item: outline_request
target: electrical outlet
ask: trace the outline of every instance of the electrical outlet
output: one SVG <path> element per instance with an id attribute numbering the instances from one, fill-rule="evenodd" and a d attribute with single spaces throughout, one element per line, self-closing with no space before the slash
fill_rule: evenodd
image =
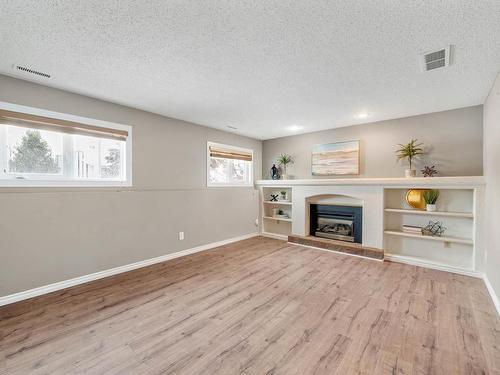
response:
<path id="1" fill-rule="evenodd" d="M 179 240 L 182 240 L 180 241 L 184 240 L 184 232 L 179 232 Z"/>
<path id="2" fill-rule="evenodd" d="M 259 224 L 259 220 L 257 219 L 255 219 L 255 226 L 257 226 L 258 228 Z"/>

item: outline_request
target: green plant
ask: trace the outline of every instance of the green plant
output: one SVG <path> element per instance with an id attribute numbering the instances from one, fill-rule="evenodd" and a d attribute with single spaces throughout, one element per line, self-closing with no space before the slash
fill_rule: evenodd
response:
<path id="1" fill-rule="evenodd" d="M 409 163 L 410 171 L 412 168 L 412 161 L 416 156 L 424 154 L 423 149 L 419 146 L 422 146 L 422 143 L 417 143 L 417 139 L 412 139 L 407 145 L 399 144 L 400 148 L 396 151 L 396 155 L 398 160 L 407 159 Z"/>
<path id="2" fill-rule="evenodd" d="M 439 190 L 425 190 L 423 193 L 423 197 L 426 204 L 435 204 L 438 198 L 440 193 Z"/>
<path id="3" fill-rule="evenodd" d="M 284 174 L 286 175 L 287 165 L 289 164 L 293 164 L 294 162 L 292 156 L 288 154 L 282 154 L 278 157 L 277 161 L 278 165 L 283 166 L 284 170 Z"/>
<path id="4" fill-rule="evenodd" d="M 21 173 L 58 173 L 61 171 L 56 159 L 52 154 L 51 146 L 42 137 L 40 132 L 36 130 L 27 130 L 25 134 L 22 138 L 20 144 L 14 147 L 13 157 L 9 162 L 11 171 Z"/>
<path id="5" fill-rule="evenodd" d="M 282 196 L 286 196 L 287 192 L 286 191 L 282 191 L 280 192 Z"/>

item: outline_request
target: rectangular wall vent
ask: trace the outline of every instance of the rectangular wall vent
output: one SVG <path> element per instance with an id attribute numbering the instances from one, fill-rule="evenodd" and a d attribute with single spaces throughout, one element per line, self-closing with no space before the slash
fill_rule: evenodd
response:
<path id="1" fill-rule="evenodd" d="M 30 74 L 35 75 L 40 77 L 49 78 L 51 77 L 51 75 L 32 68 L 30 68 L 23 66 L 18 65 L 14 65 L 14 67 L 16 70 L 24 72 Z"/>
<path id="2" fill-rule="evenodd" d="M 438 50 L 425 53 L 421 55 L 421 66 L 423 71 L 428 71 L 448 66 L 450 65 L 450 53 L 451 45 L 444 48 L 439 50 Z"/>

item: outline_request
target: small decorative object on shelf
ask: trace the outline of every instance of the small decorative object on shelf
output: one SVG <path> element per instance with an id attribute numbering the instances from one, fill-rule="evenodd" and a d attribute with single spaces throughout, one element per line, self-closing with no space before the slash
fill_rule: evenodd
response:
<path id="1" fill-rule="evenodd" d="M 418 226 L 404 225 L 402 227 L 402 232 L 412 234 L 418 235 L 422 235 L 422 228 Z"/>
<path id="2" fill-rule="evenodd" d="M 273 210 L 273 214 L 275 218 L 289 219 L 291 217 L 288 214 L 283 211 L 284 210 L 279 209 L 276 214 Z"/>
<path id="3" fill-rule="evenodd" d="M 423 175 L 423 177 L 435 177 L 438 173 L 438 171 L 436 170 L 434 165 L 430 166 L 424 166 L 424 167 L 421 171 Z"/>
<path id="4" fill-rule="evenodd" d="M 270 202 L 278 202 L 278 199 L 279 195 L 277 194 L 270 194 Z"/>
<path id="5" fill-rule="evenodd" d="M 423 192 L 426 190 L 422 189 L 409 189 L 407 192 L 406 197 L 406 201 L 409 206 L 416 209 L 423 210 L 425 207 L 425 201 L 423 197 Z"/>
<path id="6" fill-rule="evenodd" d="M 405 175 L 407 178 L 416 176 L 416 170 L 412 169 L 412 162 L 414 158 L 425 153 L 420 146 L 424 145 L 421 143 L 417 143 L 417 139 L 412 139 L 407 145 L 399 144 L 400 148 L 396 151 L 397 161 L 404 159 L 408 160 L 409 164 L 409 169 L 405 170 Z"/>
<path id="7" fill-rule="evenodd" d="M 429 221 L 429 222 L 422 230 L 422 234 L 428 236 L 434 236 L 441 237 L 445 231 L 447 227 L 444 227 L 443 223 L 439 221 Z"/>
<path id="8" fill-rule="evenodd" d="M 283 201 L 287 201 L 287 192 L 288 191 L 284 190 L 280 192 L 281 194 L 281 200 Z"/>
<path id="9" fill-rule="evenodd" d="M 279 180 L 280 178 L 279 170 L 278 169 L 274 163 L 273 165 L 270 172 L 271 172 L 271 176 L 272 180 Z"/>
<path id="10" fill-rule="evenodd" d="M 434 190 L 430 189 L 432 190 L 425 190 L 423 193 L 423 197 L 426 203 L 426 210 L 430 212 L 436 211 L 436 202 L 438 198 L 440 193 L 439 190 Z"/>
<path id="11" fill-rule="evenodd" d="M 277 159 L 278 165 L 283 167 L 283 174 L 281 175 L 282 179 L 286 180 L 289 179 L 289 175 L 287 173 L 287 167 L 290 163 L 290 165 L 294 163 L 292 156 L 288 154 L 281 154 L 279 158 Z"/>

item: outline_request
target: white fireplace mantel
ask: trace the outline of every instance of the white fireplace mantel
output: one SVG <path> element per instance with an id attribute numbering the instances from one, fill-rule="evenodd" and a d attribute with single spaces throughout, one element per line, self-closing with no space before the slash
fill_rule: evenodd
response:
<path id="1" fill-rule="evenodd" d="M 362 185 L 370 185 L 388 187 L 432 187 L 436 186 L 443 187 L 468 187 L 472 188 L 486 184 L 483 176 L 455 176 L 453 177 L 438 177 L 426 178 L 422 177 L 406 178 L 346 178 L 326 179 L 322 178 L 312 179 L 269 180 L 258 180 L 256 183 L 257 186 L 324 186 L 347 185 L 351 186 Z"/>

